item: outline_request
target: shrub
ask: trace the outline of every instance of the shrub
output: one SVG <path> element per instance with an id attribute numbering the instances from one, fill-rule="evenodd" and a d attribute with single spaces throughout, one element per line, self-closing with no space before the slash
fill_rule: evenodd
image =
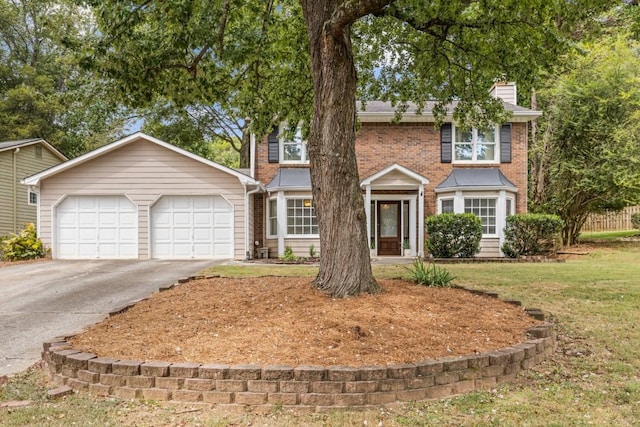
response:
<path id="1" fill-rule="evenodd" d="M 563 226 L 563 222 L 561 218 L 555 215 L 541 214 L 518 214 L 508 216 L 506 220 L 505 235 L 505 239 L 502 250 L 505 255 L 513 258 L 521 256 L 547 254 L 553 251 L 555 246 L 555 239 Z"/>
<path id="2" fill-rule="evenodd" d="M 314 245 L 315 244 L 311 244 L 309 248 L 309 255 L 311 258 L 315 258 L 317 254 L 317 252 Z"/>
<path id="3" fill-rule="evenodd" d="M 450 272 L 432 263 L 427 266 L 426 267 L 422 259 L 416 258 L 413 262 L 412 266 L 406 268 L 410 272 L 411 280 L 417 284 L 432 287 L 447 287 L 451 286 L 451 283 L 454 278 Z"/>
<path id="4" fill-rule="evenodd" d="M 294 261 L 298 259 L 293 252 L 292 248 L 290 246 L 286 246 L 283 254 L 280 258 L 281 260 L 289 262 Z"/>
<path id="5" fill-rule="evenodd" d="M 41 241 L 37 236 L 34 224 L 30 223 L 17 235 L 14 235 L 7 238 L 2 241 L 2 246 L 0 250 L 2 253 L 2 259 L 11 261 L 33 259 L 44 257 L 45 253 L 44 247 Z"/>
<path id="6" fill-rule="evenodd" d="M 633 213 L 631 216 L 631 221 L 632 225 L 635 229 L 640 230 L 640 213 Z"/>
<path id="7" fill-rule="evenodd" d="M 427 243 L 428 250 L 433 257 L 440 258 L 451 258 L 455 257 L 468 258 L 472 257 L 479 252 L 482 235 L 482 224 L 480 219 L 472 213 L 459 214 L 447 213 L 438 215 L 431 216 L 426 219 L 426 226 L 429 237 Z"/>

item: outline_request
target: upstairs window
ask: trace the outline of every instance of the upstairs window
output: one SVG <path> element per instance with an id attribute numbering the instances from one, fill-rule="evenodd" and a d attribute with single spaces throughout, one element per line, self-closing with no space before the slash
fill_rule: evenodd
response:
<path id="1" fill-rule="evenodd" d="M 497 162 L 498 133 L 495 127 L 484 130 L 473 128 L 464 128 L 454 127 L 453 137 L 454 143 L 454 162 Z"/>
<path id="2" fill-rule="evenodd" d="M 308 163 L 307 143 L 303 141 L 302 136 L 301 129 L 298 128 L 294 137 L 292 140 L 284 139 L 283 138 L 281 143 L 282 147 L 281 153 L 282 153 L 281 163 Z"/>

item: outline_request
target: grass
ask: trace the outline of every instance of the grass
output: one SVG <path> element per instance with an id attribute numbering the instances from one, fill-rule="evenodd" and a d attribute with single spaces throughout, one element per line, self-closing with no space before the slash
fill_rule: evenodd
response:
<path id="1" fill-rule="evenodd" d="M 580 241 L 585 242 L 596 241 L 594 242 L 605 241 L 613 241 L 617 240 L 621 238 L 630 237 L 640 237 L 640 230 L 626 230 L 624 231 L 615 231 L 593 232 L 584 232 L 580 234 L 579 239 Z"/>
<path id="2" fill-rule="evenodd" d="M 386 426 L 627 426 L 640 425 L 640 282 L 640 244 L 604 238 L 590 244 L 591 252 L 571 259 L 564 263 L 516 264 L 453 264 L 444 266 L 456 277 L 455 284 L 498 292 L 502 297 L 521 300 L 526 307 L 537 307 L 553 314 L 559 333 L 559 348 L 552 359 L 519 376 L 517 383 L 502 385 L 493 391 L 472 393 L 453 398 L 415 403 L 392 409 L 375 409 L 362 412 L 339 411 L 320 414 L 294 413 L 277 407 L 272 413 L 260 415 L 232 413 L 198 407 L 92 398 L 82 394 L 69 396 L 59 401 L 48 401 L 45 396 L 46 386 L 39 370 L 31 370 L 12 378 L 0 390 L 0 400 L 32 400 L 30 407 L 10 410 L 0 409 L 0 425 L 16 426 L 31 425 L 183 425 L 224 426 L 228 425 L 305 426 L 381 425 Z M 249 266 L 218 266 L 208 273 L 240 277 L 252 275 L 293 275 L 313 277 L 318 267 L 306 266 L 256 265 Z M 374 272 L 378 278 L 409 277 L 405 266 L 374 265 Z"/>

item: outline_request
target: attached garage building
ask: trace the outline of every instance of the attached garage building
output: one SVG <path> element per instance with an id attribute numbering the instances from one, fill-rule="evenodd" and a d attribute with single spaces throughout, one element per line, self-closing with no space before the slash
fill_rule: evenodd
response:
<path id="1" fill-rule="evenodd" d="M 144 134 L 137 133 L 25 179 L 24 183 L 40 194 L 38 230 L 43 243 L 52 250 L 52 257 L 62 259 L 203 259 L 244 258 L 253 240 L 249 233 L 246 206 L 251 192 L 262 191 L 262 186 L 247 175 L 200 157 Z"/>

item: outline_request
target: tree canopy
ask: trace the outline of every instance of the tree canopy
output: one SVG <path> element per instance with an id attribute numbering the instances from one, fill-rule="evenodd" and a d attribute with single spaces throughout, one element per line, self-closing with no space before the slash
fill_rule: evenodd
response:
<path id="1" fill-rule="evenodd" d="M 494 81 L 517 81 L 521 88 L 536 86 L 541 71 L 552 66 L 565 48 L 560 36 L 559 19 L 570 26 L 572 13 L 591 9 L 596 0 L 578 5 L 560 0 L 488 0 L 484 1 L 362 0 L 199 0 L 137 1 L 91 0 L 100 30 L 85 64 L 118 81 L 122 98 L 131 105 L 148 105 L 161 97 L 181 105 L 216 105 L 226 113 L 247 119 L 250 130 L 264 136 L 274 123 L 287 122 L 292 128 L 302 122 L 309 146 L 313 197 L 319 223 L 322 259 L 314 285 L 338 297 L 379 290 L 371 272 L 363 202 L 355 158 L 356 98 L 391 100 L 400 112 L 412 101 L 422 108 L 427 101 L 437 99 L 436 116 L 442 120 L 448 102 L 457 99 L 456 120 L 481 124 L 505 117 L 499 103 L 489 96 L 488 89 Z"/>
<path id="2" fill-rule="evenodd" d="M 640 88 L 640 44 L 625 34 L 613 34 L 581 45 L 580 51 L 566 55 L 562 72 L 557 73 L 539 93 L 540 103 L 546 112 L 538 142 L 531 147 L 535 167 L 532 171 L 533 182 L 531 188 L 534 209 L 558 214 L 564 221 L 563 240 L 565 244 L 574 244 L 589 213 L 621 208 L 630 204 L 640 203 Z"/>
<path id="3" fill-rule="evenodd" d="M 46 139 L 67 155 L 73 157 L 89 149 L 110 141 L 114 135 L 118 135 L 124 123 L 125 113 L 115 103 L 111 103 L 108 84 L 92 73 L 79 68 L 74 52 L 85 37 L 94 27 L 90 11 L 78 7 L 68 0 L 59 1 L 45 0 L 11 0 L 0 2 L 0 140 L 41 137 Z"/>

